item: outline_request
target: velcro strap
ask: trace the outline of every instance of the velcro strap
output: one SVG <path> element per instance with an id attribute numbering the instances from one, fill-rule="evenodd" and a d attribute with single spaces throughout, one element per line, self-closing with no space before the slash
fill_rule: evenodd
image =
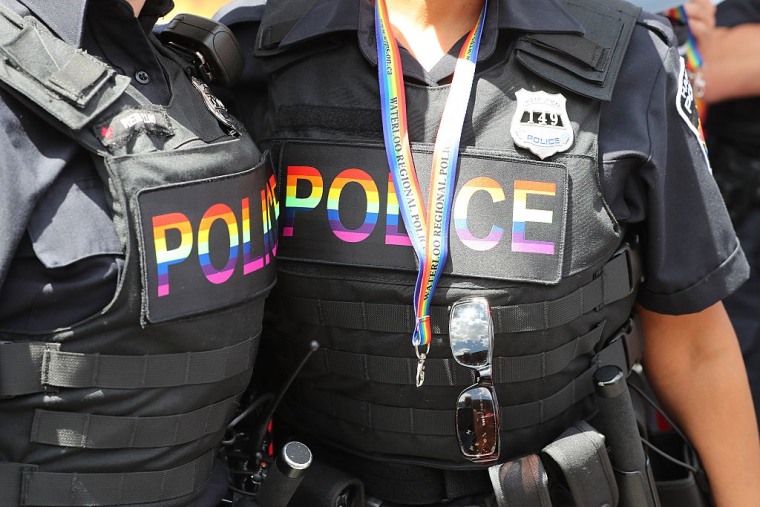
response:
<path id="1" fill-rule="evenodd" d="M 340 395 L 330 391 L 314 389 L 310 386 L 302 395 L 302 402 L 313 410 L 350 423 L 370 429 L 411 434 L 448 436 L 452 433 L 453 410 L 438 410 L 409 407 L 397 407 L 367 402 Z M 552 419 L 593 393 L 593 374 L 601 366 L 614 363 L 624 371 L 628 372 L 628 355 L 626 351 L 628 340 L 615 337 L 599 354 L 592 359 L 592 366 L 549 397 L 524 404 L 500 407 L 500 423 L 502 431 L 513 430 L 541 424 Z M 638 339 L 638 333 L 631 333 L 631 339 Z"/>
<path id="2" fill-rule="evenodd" d="M 177 499 L 190 494 L 205 486 L 210 476 L 213 465 L 214 453 L 212 451 L 189 463 L 168 470 L 144 472 L 116 473 L 56 473 L 40 471 L 36 465 L 0 462 L 0 487 L 5 505 L 56 507 L 98 505 L 102 506 L 164 502 Z"/>
<path id="3" fill-rule="evenodd" d="M 0 343 L 0 396 L 12 396 L 40 392 L 53 388 L 99 388 L 122 389 L 171 387 L 175 386 L 205 384 L 221 381 L 245 372 L 251 367 L 252 353 L 257 337 L 235 345 L 216 350 L 175 354 L 131 356 L 74 353 L 61 351 L 59 344 L 36 343 Z"/>
<path id="4" fill-rule="evenodd" d="M 326 373 L 378 383 L 410 385 L 416 384 L 417 357 L 386 357 L 320 348 L 310 364 L 310 368 Z M 521 382 L 553 375 L 564 370 L 575 358 L 592 353 L 601 340 L 604 324 L 599 324 L 589 332 L 553 350 L 531 355 L 503 357 L 495 358 L 493 367 L 494 383 L 499 384 Z M 475 383 L 475 375 L 473 370 L 460 365 L 452 358 L 427 358 L 425 365 L 425 384 L 433 386 L 467 386 Z"/>
<path id="5" fill-rule="evenodd" d="M 548 477 L 540 457 L 534 454 L 488 468 L 497 501 L 498 507 L 551 507 L 551 501 L 548 488 Z"/>
<path id="6" fill-rule="evenodd" d="M 150 417 L 134 417 L 112 416 L 42 410 L 36 410 L 31 433 L 30 441 L 54 446 L 100 449 L 152 448 L 174 446 L 190 442 L 223 430 L 236 404 L 236 397 L 232 397 L 217 403 L 185 414 Z"/>
<path id="7" fill-rule="evenodd" d="M 618 504 L 618 490 L 611 463 L 606 450 L 604 436 L 584 421 L 580 421 L 566 431 L 557 439 L 543 449 L 543 453 L 550 457 L 559 467 L 568 485 L 576 505 L 591 506 L 613 506 Z"/>
<path id="8" fill-rule="evenodd" d="M 0 342 L 0 398 L 44 391 L 41 379 L 41 372 L 46 352 L 59 350 L 60 344 L 54 343 L 24 343 Z"/>
<path id="9" fill-rule="evenodd" d="M 72 130 L 79 130 L 118 98 L 130 84 L 129 78 L 117 75 L 114 69 L 90 55 L 60 40 L 33 17 L 20 18 L 3 8 L 0 12 L 0 80 Z"/>
<path id="10" fill-rule="evenodd" d="M 491 307 L 495 333 L 511 333 L 551 329 L 570 322 L 587 313 L 624 298 L 632 293 L 638 283 L 635 271 L 634 255 L 627 247 L 605 264 L 599 275 L 586 285 L 558 299 L 551 301 Z M 350 301 L 333 301 L 309 299 L 286 295 L 282 295 L 283 306 L 289 309 L 289 315 L 303 323 L 324 327 L 332 327 L 394 333 L 412 333 L 414 329 L 414 312 L 411 305 L 380 304 Z M 431 319 L 434 334 L 448 334 L 448 307 L 433 306 L 431 310 Z"/>
<path id="11" fill-rule="evenodd" d="M 568 1 L 563 4 L 584 27 L 585 31 L 583 35 L 578 34 L 548 33 L 526 34 L 520 37 L 516 45 L 516 59 L 531 71 L 548 80 L 584 96 L 606 101 L 610 100 L 641 7 L 623 1 L 613 0 L 589 0 L 581 3 Z"/>

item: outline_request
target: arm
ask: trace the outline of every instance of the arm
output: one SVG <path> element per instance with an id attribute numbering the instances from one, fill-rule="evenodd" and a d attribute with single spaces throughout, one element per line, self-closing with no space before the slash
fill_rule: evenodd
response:
<path id="1" fill-rule="evenodd" d="M 643 362 L 647 376 L 659 399 L 687 434 L 697 450 L 708 474 L 717 507 L 748 506 L 760 498 L 760 443 L 743 360 L 733 329 L 721 302 L 696 313 L 675 316 L 656 313 L 639 307 L 645 342 Z"/>
<path id="2" fill-rule="evenodd" d="M 715 28 L 709 42 L 701 47 L 704 64 L 703 73 L 706 82 L 705 99 L 710 103 L 736 98 L 760 95 L 760 58 L 756 58 L 760 51 L 760 23 L 748 23 L 729 28 Z"/>

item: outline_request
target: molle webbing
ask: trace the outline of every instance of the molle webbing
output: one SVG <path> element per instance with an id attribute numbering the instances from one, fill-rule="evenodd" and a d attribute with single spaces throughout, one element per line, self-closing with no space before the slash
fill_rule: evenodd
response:
<path id="1" fill-rule="evenodd" d="M 30 441 L 54 446 L 94 449 L 122 449 L 167 447 L 187 443 L 224 430 L 236 404 L 236 398 L 232 397 L 222 401 L 185 414 L 150 417 L 109 416 L 36 409 Z"/>
<path id="2" fill-rule="evenodd" d="M 68 129 L 77 131 L 82 128 L 91 120 L 115 102 L 126 91 L 131 79 L 119 75 L 104 63 L 82 51 L 71 46 L 57 38 L 35 19 L 31 17 L 23 18 L 0 5 L 0 82 L 27 102 L 32 104 L 54 118 Z"/>
<path id="3" fill-rule="evenodd" d="M 604 265 L 600 274 L 589 283 L 561 298 L 551 301 L 504 306 L 492 306 L 495 334 L 544 330 L 562 326 L 589 312 L 625 298 L 635 290 L 639 281 L 638 257 L 626 248 Z M 283 305 L 293 318 L 305 324 L 328 327 L 411 334 L 414 328 L 414 312 L 412 306 L 404 305 L 341 301 L 316 300 L 281 295 Z M 448 334 L 448 307 L 432 306 L 431 318 L 434 334 Z"/>
<path id="4" fill-rule="evenodd" d="M 214 452 L 208 452 L 193 461 L 169 470 L 125 473 L 64 473 L 42 472 L 34 465 L 0 462 L 0 487 L 5 505 L 24 506 L 48 506 L 73 507 L 95 505 L 123 505 L 127 504 L 168 502 L 190 494 L 202 487 L 210 475 L 213 466 Z"/>
<path id="5" fill-rule="evenodd" d="M 416 381 L 416 371 L 419 360 L 415 357 L 385 357 L 320 348 L 310 362 L 310 370 L 383 384 L 415 385 Z M 587 333 L 572 340 L 553 350 L 531 355 L 494 358 L 493 379 L 496 384 L 521 382 L 556 374 L 564 370 L 572 360 L 580 356 L 590 354 L 600 342 L 604 327 L 601 323 Z M 438 386 L 469 386 L 475 382 L 475 375 L 472 369 L 460 365 L 452 358 L 441 359 L 432 357 L 425 360 L 425 385 Z"/>
<path id="6" fill-rule="evenodd" d="M 229 347 L 216 350 L 173 354 L 130 356 L 73 353 L 60 351 L 57 343 L 20 343 L 0 342 L 0 397 L 43 392 L 51 388 L 82 388 L 133 389 L 166 387 L 212 383 L 221 381 L 249 371 L 252 355 L 257 337 Z"/>
<path id="7" fill-rule="evenodd" d="M 455 420 L 453 410 L 438 410 L 387 406 L 358 400 L 323 390 L 308 387 L 308 397 L 302 395 L 300 402 L 305 407 L 319 413 L 327 413 L 330 417 L 369 429 L 407 434 L 451 436 L 451 424 Z M 506 431 L 532 427 L 543 423 L 552 419 L 593 393 L 593 374 L 600 366 L 614 364 L 624 371 L 629 372 L 632 365 L 641 358 L 635 355 L 640 349 L 640 337 L 637 326 L 633 325 L 612 339 L 611 343 L 592 359 L 591 366 L 563 388 L 546 398 L 519 405 L 500 407 L 501 430 Z"/>

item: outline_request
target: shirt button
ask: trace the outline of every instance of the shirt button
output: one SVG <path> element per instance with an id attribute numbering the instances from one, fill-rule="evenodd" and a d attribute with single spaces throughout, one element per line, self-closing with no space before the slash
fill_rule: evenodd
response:
<path id="1" fill-rule="evenodd" d="M 150 81 L 150 77 L 147 72 L 140 70 L 135 73 L 135 78 L 137 82 L 144 85 L 149 83 Z"/>

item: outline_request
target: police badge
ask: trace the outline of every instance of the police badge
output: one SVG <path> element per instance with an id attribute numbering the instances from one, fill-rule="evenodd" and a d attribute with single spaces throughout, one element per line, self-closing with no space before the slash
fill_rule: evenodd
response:
<path id="1" fill-rule="evenodd" d="M 542 160 L 556 153 L 568 150 L 574 142 L 574 132 L 566 111 L 566 98 L 561 94 L 550 94 L 543 91 L 533 92 L 521 89 L 516 92 L 517 104 L 517 109 L 513 117 L 510 132 L 516 145 L 529 150 L 538 156 Z"/>

